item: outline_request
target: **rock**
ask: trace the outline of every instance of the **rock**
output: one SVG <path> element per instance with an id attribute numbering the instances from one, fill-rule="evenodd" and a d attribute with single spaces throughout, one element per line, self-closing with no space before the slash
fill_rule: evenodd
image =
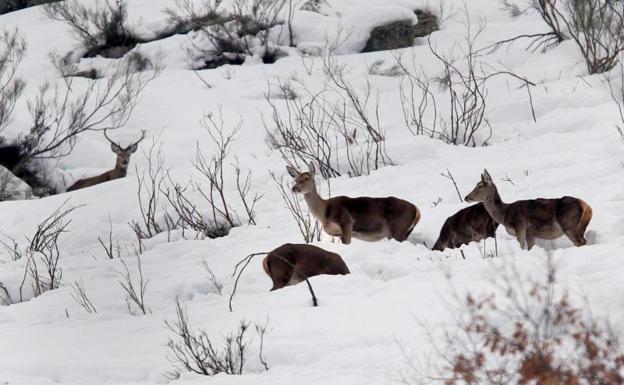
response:
<path id="1" fill-rule="evenodd" d="M 414 37 L 414 26 L 412 20 L 401 20 L 376 27 L 372 30 L 369 38 L 362 52 L 368 52 L 388 50 L 409 47 L 413 45 Z"/>

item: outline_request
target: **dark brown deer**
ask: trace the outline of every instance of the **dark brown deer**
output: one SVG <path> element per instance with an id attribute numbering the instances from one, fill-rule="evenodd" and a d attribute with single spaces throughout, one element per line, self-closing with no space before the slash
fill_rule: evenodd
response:
<path id="1" fill-rule="evenodd" d="M 92 186 L 116 179 L 126 177 L 131 155 L 138 149 L 138 144 L 144 139 L 146 134 L 145 130 L 142 131 L 141 139 L 125 147 L 123 147 L 109 138 L 105 129 L 104 134 L 105 138 L 110 142 L 112 151 L 117 155 L 115 167 L 111 170 L 97 176 L 81 179 L 70 186 L 67 190 L 68 192 Z"/>
<path id="2" fill-rule="evenodd" d="M 273 286 L 271 291 L 299 283 L 310 277 L 323 274 L 334 275 L 345 275 L 351 273 L 343 260 L 338 254 L 324 250 L 318 247 L 306 244 L 293 244 L 287 243 L 271 251 L 263 260 L 263 267 L 266 273 L 273 281 Z"/>
<path id="3" fill-rule="evenodd" d="M 457 248 L 463 245 L 472 242 L 478 242 L 489 237 L 494 237 L 499 224 L 492 219 L 482 203 L 478 203 L 469 207 L 462 209 L 447 219 L 441 229 L 438 239 L 434 245 L 432 250 L 442 251 L 447 248 Z"/>
<path id="4" fill-rule="evenodd" d="M 352 238 L 368 241 L 378 241 L 385 238 L 394 239 L 401 242 L 406 240 L 420 219 L 420 213 L 417 207 L 409 202 L 393 197 L 376 198 L 368 197 L 361 197 L 353 198 L 342 196 L 324 199 L 320 196 L 316 187 L 314 176 L 314 165 L 310 163 L 308 172 L 301 172 L 288 165 L 287 170 L 296 181 L 291 191 L 303 194 L 306 202 L 311 213 L 321 224 L 325 232 L 332 236 L 340 237 L 342 243 L 349 244 Z"/>
<path id="5" fill-rule="evenodd" d="M 464 199 L 468 202 L 483 202 L 487 211 L 494 220 L 503 225 L 508 233 L 516 237 L 522 248 L 530 249 L 534 246 L 536 238 L 552 240 L 565 235 L 577 246 L 581 246 L 587 244 L 584 235 L 587 227 L 592 217 L 592 209 L 587 203 L 580 199 L 567 196 L 556 199 L 541 199 L 523 200 L 508 204 L 503 202 L 489 173 L 485 169 L 481 179 L 470 194 Z"/>

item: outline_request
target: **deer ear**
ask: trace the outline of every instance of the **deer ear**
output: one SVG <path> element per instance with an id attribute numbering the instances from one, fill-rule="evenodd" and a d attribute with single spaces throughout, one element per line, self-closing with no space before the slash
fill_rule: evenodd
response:
<path id="1" fill-rule="evenodd" d="M 487 183 L 492 183 L 492 179 L 489 173 L 485 168 L 484 171 L 482 175 L 482 180 Z"/>
<path id="2" fill-rule="evenodd" d="M 317 173 L 316 172 L 315 167 L 313 162 L 310 162 L 308 166 L 309 168 L 309 172 L 313 174 Z"/>
<path id="3" fill-rule="evenodd" d="M 111 142 L 111 149 L 114 153 L 119 155 L 123 150 L 116 144 Z"/>
<path id="4" fill-rule="evenodd" d="M 129 151 L 131 154 L 136 152 L 138 148 L 138 143 L 136 143 L 132 145 L 125 151 Z"/>
<path id="5" fill-rule="evenodd" d="M 297 170 L 293 167 L 289 165 L 286 166 L 287 171 L 291 177 L 296 178 L 299 174 L 298 170 Z"/>

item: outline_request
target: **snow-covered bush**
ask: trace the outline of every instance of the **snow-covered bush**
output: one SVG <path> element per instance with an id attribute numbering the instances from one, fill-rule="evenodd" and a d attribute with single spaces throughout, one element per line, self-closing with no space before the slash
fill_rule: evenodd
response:
<path id="1" fill-rule="evenodd" d="M 496 44 L 495 47 L 521 39 L 531 39 L 530 49 L 545 48 L 569 39 L 575 42 L 582 54 L 589 74 L 603 73 L 612 69 L 616 64 L 620 55 L 624 50 L 624 9 L 621 2 L 604 0 L 531 0 L 528 5 L 530 9 L 537 11 L 549 28 L 550 32 L 527 35 L 523 35 L 502 41 Z M 515 1 L 507 0 L 503 3 L 512 16 L 518 16 L 526 12 Z"/>
<path id="2" fill-rule="evenodd" d="M 494 293 L 456 295 L 453 313 L 456 324 L 446 333 L 442 345 L 434 342 L 434 335 L 430 334 L 437 356 L 423 363 L 424 368 L 414 366 L 415 372 L 405 377 L 406 383 L 422 384 L 471 385 L 533 384 L 540 385 L 624 385 L 624 354 L 617 335 L 620 330 L 614 330 L 605 322 L 596 320 L 587 308 L 575 306 L 568 293 L 559 289 L 556 269 L 550 256 L 543 279 L 530 279 L 528 283 L 521 278 L 515 266 L 505 265 L 494 278 L 492 285 Z"/>
<path id="3" fill-rule="evenodd" d="M 169 339 L 167 344 L 170 354 L 168 358 L 175 368 L 166 375 L 173 379 L 178 378 L 182 372 L 189 372 L 209 376 L 213 376 L 221 373 L 233 375 L 243 374 L 245 363 L 249 358 L 250 338 L 247 334 L 251 324 L 245 320 L 241 321 L 236 331 L 228 335 L 220 345 L 204 330 L 195 330 L 191 327 L 187 313 L 178 300 L 176 306 L 176 321 L 164 321 L 167 327 L 176 337 Z M 256 333 L 259 338 L 259 360 L 264 369 L 268 371 L 268 366 L 262 355 L 266 325 L 256 325 Z"/>
<path id="4" fill-rule="evenodd" d="M 85 49 L 84 57 L 93 57 L 99 55 L 110 58 L 118 58 L 124 55 L 141 41 L 127 25 L 127 5 L 125 0 L 101 0 L 93 7 L 88 7 L 75 0 L 67 0 L 48 4 L 44 6 L 44 13 L 48 18 L 64 22 L 68 24 Z"/>
<path id="5" fill-rule="evenodd" d="M 224 64 L 242 64 L 247 57 L 257 56 L 265 63 L 272 63 L 284 55 L 279 47 L 280 43 L 272 32 L 273 28 L 284 23 L 281 15 L 287 0 L 235 0 L 228 10 L 219 9 L 222 0 L 211 0 L 204 3 L 203 11 L 188 12 L 191 16 L 187 18 L 187 25 L 197 25 L 193 20 L 209 20 L 209 24 L 198 30 L 196 34 L 191 37 L 191 46 L 187 51 L 195 69 L 204 68 L 215 68 Z M 185 22 L 178 20 L 178 24 Z"/>

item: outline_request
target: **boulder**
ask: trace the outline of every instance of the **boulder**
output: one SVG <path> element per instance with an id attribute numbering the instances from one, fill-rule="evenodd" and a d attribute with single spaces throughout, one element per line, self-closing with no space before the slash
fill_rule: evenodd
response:
<path id="1" fill-rule="evenodd" d="M 409 47 L 413 45 L 414 39 L 414 26 L 412 20 L 401 20 L 375 27 L 371 32 L 368 40 L 362 52 L 370 52 L 396 49 Z"/>

